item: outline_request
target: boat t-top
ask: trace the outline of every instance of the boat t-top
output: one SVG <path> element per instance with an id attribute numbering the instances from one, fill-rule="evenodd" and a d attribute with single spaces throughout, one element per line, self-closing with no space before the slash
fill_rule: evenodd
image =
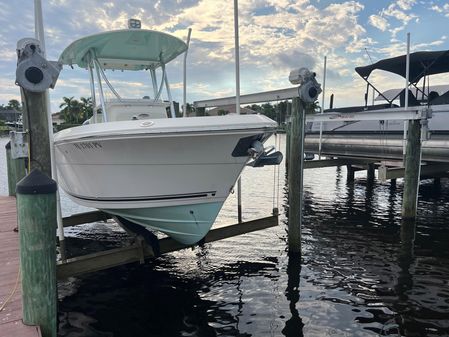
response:
<path id="1" fill-rule="evenodd" d="M 187 50 L 187 44 L 178 38 L 161 32 L 142 29 L 127 29 L 101 33 L 82 38 L 71 43 L 61 54 L 59 61 L 65 65 L 88 69 L 94 109 L 93 116 L 81 126 L 74 127 L 58 132 L 55 136 L 55 155 L 60 185 L 70 198 L 81 205 L 102 210 L 115 216 L 121 223 L 133 228 L 137 226 L 160 231 L 187 245 L 196 243 L 207 234 L 245 165 L 260 166 L 267 164 L 278 164 L 283 157 L 277 152 L 266 153 L 262 144 L 276 131 L 277 123 L 262 115 L 236 115 L 176 118 L 165 65 Z M 149 73 L 150 93 L 141 99 L 123 98 L 105 75 L 108 70 L 131 71 L 143 71 Z M 114 95 L 112 99 L 105 99 L 104 86 Z M 163 88 L 167 91 L 168 100 L 161 100 Z M 162 73 L 158 79 L 156 69 Z"/>

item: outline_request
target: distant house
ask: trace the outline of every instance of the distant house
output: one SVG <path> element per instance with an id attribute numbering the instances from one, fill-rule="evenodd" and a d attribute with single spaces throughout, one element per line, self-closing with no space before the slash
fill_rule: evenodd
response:
<path id="1" fill-rule="evenodd" d="M 224 115 L 232 113 L 236 113 L 236 108 L 235 104 L 233 105 L 223 106 L 214 108 L 206 111 L 206 115 L 211 116 Z M 256 114 L 257 112 L 253 110 L 248 108 L 240 107 L 240 114 Z"/>
<path id="2" fill-rule="evenodd" d="M 11 122 L 18 121 L 21 114 L 21 112 L 14 109 L 2 109 L 4 110 L 0 110 L 0 120 L 2 120 L 6 122 Z"/>
<path id="3" fill-rule="evenodd" d="M 61 116 L 61 113 L 59 112 L 57 112 L 52 114 L 52 124 L 55 125 L 59 125 L 63 123 L 64 123 L 64 121 Z"/>

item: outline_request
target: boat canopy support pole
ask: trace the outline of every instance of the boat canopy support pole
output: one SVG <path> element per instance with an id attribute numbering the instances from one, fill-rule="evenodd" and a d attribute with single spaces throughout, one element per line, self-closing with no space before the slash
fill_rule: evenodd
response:
<path id="1" fill-rule="evenodd" d="M 95 57 L 93 62 L 95 71 L 96 71 L 98 84 L 99 94 L 102 111 L 103 121 L 106 122 L 108 121 L 107 111 L 106 110 L 104 98 L 104 94 L 101 81 L 100 71 L 99 71 L 97 62 L 95 62 Z"/>
<path id="2" fill-rule="evenodd" d="M 396 96 L 391 100 L 390 100 L 383 95 L 383 93 L 378 90 L 373 84 L 368 81 L 368 77 L 363 77 L 363 78 L 371 88 L 381 96 L 391 105 L 395 99 L 399 96 L 399 94 Z"/>
<path id="3" fill-rule="evenodd" d="M 96 123 L 97 123 L 97 115 L 96 104 L 95 85 L 94 80 L 93 67 L 92 63 L 93 61 L 92 54 L 90 51 L 89 55 L 89 59 L 88 68 L 90 77 L 90 81 L 91 97 L 93 109 L 93 122 Z"/>
<path id="4" fill-rule="evenodd" d="M 119 101 L 121 101 L 121 97 L 118 93 L 113 87 L 111 83 L 109 81 L 102 68 L 97 59 L 95 59 L 95 63 L 96 62 L 101 75 L 107 85 L 111 91 L 116 97 Z"/>
<path id="5" fill-rule="evenodd" d="M 150 71 L 151 78 L 152 82 L 153 90 L 153 96 L 155 100 L 158 93 L 157 79 L 156 74 L 156 73 L 155 69 L 151 68 Z"/>
<path id="6" fill-rule="evenodd" d="M 176 115 L 173 102 L 169 84 L 168 79 L 166 73 L 165 64 L 162 64 L 162 68 L 164 72 L 165 75 L 164 78 L 166 88 L 168 97 L 170 104 L 170 110 L 171 118 L 176 118 Z"/>
<path id="7" fill-rule="evenodd" d="M 163 86 L 165 82 L 166 71 L 165 70 L 165 66 L 161 66 L 162 72 L 162 76 L 161 81 L 157 94 L 155 98 L 155 101 L 160 99 L 161 94 L 162 92 Z"/>

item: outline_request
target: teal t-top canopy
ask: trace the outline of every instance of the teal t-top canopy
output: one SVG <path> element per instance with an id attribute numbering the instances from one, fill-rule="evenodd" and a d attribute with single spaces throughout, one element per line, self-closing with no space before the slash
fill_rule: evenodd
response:
<path id="1" fill-rule="evenodd" d="M 131 29 L 125 29 L 101 33 L 85 37 L 77 40 L 72 43 L 64 50 L 58 61 L 66 65 L 77 65 L 82 68 L 87 68 L 89 51 L 93 51 L 98 61 L 104 69 L 139 70 L 154 68 L 167 63 L 186 51 L 187 46 L 183 41 L 178 38 L 168 34 L 151 30 Z"/>

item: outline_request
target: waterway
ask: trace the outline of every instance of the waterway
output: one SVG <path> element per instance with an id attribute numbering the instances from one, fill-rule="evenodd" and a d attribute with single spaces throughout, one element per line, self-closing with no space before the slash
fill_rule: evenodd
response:
<path id="1" fill-rule="evenodd" d="M 398 180 L 396 187 L 376 181 L 372 184 L 366 181 L 366 172 L 357 172 L 355 182 L 347 182 L 345 167 L 337 167 L 306 170 L 304 182 L 304 222 L 302 232 L 302 258 L 289 257 L 287 253 L 287 202 L 284 165 L 281 165 L 279 180 L 273 175 L 273 168 L 246 169 L 242 177 L 244 221 L 269 215 L 279 193 L 280 222 L 277 227 L 165 255 L 141 265 L 134 264 L 75 278 L 59 283 L 59 337 L 89 336 L 140 337 L 181 336 L 449 336 L 449 180 L 442 179 L 440 186 L 435 186 L 432 180 L 423 180 L 420 187 L 416 230 L 401 226 L 402 181 Z M 131 239 L 115 224 L 108 222 L 85 225 L 67 230 L 69 251 L 73 255 L 127 244 Z M 217 220 L 217 224 L 236 224 L 236 194 L 231 194 Z M 4 151 L 0 152 L 0 194 L 7 194 Z M 63 211 L 66 215 L 83 210 L 62 195 Z M 280 136 L 281 148 L 285 146 L 285 136 Z M 6 142 L 3 137 L 0 141 L 1 150 Z"/>

